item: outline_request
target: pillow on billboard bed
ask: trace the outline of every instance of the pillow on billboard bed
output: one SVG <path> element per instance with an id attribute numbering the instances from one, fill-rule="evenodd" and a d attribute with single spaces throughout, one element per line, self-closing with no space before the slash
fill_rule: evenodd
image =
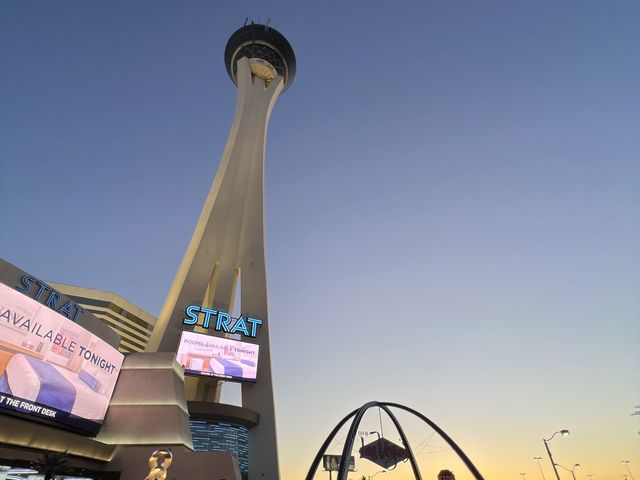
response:
<path id="1" fill-rule="evenodd" d="M 99 392 L 102 386 L 100 382 L 94 377 L 85 370 L 80 370 L 78 376 L 85 384 L 95 392 Z"/>
<path id="2" fill-rule="evenodd" d="M 202 370 L 204 365 L 204 361 L 202 359 L 198 358 L 192 358 L 190 361 L 190 369 L 193 370 Z"/>

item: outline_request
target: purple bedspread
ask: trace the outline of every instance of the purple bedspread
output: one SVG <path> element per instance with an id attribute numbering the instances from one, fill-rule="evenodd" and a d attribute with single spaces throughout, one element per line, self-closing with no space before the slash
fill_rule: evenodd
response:
<path id="1" fill-rule="evenodd" d="M 216 358 L 215 360 L 222 364 L 224 368 L 225 374 L 235 377 L 242 377 L 242 368 L 239 366 L 226 359 Z"/>
<path id="2" fill-rule="evenodd" d="M 25 357 L 39 378 L 40 386 L 36 402 L 44 405 L 71 413 L 76 397 L 76 391 L 74 386 L 52 365 L 44 361 L 25 355 Z"/>

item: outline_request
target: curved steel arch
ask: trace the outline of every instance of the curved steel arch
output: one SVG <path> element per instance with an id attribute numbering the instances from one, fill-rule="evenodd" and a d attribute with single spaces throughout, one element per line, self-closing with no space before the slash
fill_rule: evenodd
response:
<path id="1" fill-rule="evenodd" d="M 477 480 L 484 480 L 482 475 L 463 451 L 439 426 L 422 414 L 408 407 L 394 403 L 384 402 L 387 406 L 401 409 L 413 414 L 425 422 L 439 434 L 457 454 L 459 457 L 471 472 Z"/>
<path id="2" fill-rule="evenodd" d="M 315 474 L 321 460 L 327 449 L 337 433 L 344 424 L 360 410 L 356 409 L 349 414 L 341 420 L 331 432 L 328 436 L 325 441 L 320 448 L 313 461 L 305 480 L 312 480 Z"/>
<path id="3" fill-rule="evenodd" d="M 411 447 L 405 433 L 397 419 L 386 404 L 381 404 L 381 408 L 385 411 L 392 421 L 399 433 L 405 449 L 407 450 L 414 474 L 416 480 L 422 480 L 421 471 L 420 473 L 419 468 Z"/>
<path id="4" fill-rule="evenodd" d="M 347 480 L 349 457 L 353 447 L 358 427 L 366 411 L 373 407 L 380 407 L 387 413 L 397 430 L 408 453 L 414 475 L 416 480 L 422 480 L 418 465 L 405 433 L 397 419 L 389 407 L 396 408 L 406 411 L 416 416 L 425 422 L 439 434 L 456 453 L 477 480 L 485 480 L 475 466 L 458 445 L 444 431 L 428 418 L 415 410 L 397 403 L 373 401 L 365 403 L 362 407 L 353 411 L 341 420 L 331 432 L 316 455 L 304 480 L 312 480 L 324 454 L 337 433 L 350 418 L 354 417 L 348 432 L 341 456 L 337 480 Z"/>

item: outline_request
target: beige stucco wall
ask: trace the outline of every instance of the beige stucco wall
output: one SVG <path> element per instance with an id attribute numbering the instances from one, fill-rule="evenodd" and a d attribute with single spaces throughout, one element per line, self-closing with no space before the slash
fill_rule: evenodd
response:
<path id="1" fill-rule="evenodd" d="M 101 430 L 96 439 L 104 443 L 118 445 L 159 445 L 170 444 L 181 445 L 189 449 L 193 449 L 188 410 L 184 390 L 184 376 L 181 368 L 175 361 L 175 354 L 169 353 L 131 353 L 126 356 Z"/>

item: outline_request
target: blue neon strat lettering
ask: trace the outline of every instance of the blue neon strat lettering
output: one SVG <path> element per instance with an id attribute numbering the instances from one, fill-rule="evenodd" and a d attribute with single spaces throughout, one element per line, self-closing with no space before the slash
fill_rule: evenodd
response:
<path id="1" fill-rule="evenodd" d="M 239 333 L 248 337 L 256 337 L 258 332 L 258 328 L 263 325 L 263 321 L 256 318 L 241 316 L 235 320 L 229 313 L 195 305 L 190 305 L 185 310 L 186 317 L 181 321 L 185 325 L 198 325 L 199 314 L 204 313 L 202 327 L 207 329 L 212 328 L 217 331 L 232 334 Z M 214 323 L 212 317 L 217 317 Z"/>
<path id="2" fill-rule="evenodd" d="M 204 308 L 205 307 L 201 307 L 200 310 L 201 312 L 205 313 L 205 315 L 203 323 L 203 327 L 208 329 L 211 321 L 211 316 L 214 315 L 218 315 L 219 311 L 218 313 L 216 310 Z"/>
<path id="3" fill-rule="evenodd" d="M 79 314 L 86 311 L 86 310 L 78 305 L 75 305 L 76 310 L 73 318 L 71 319 L 74 321 L 76 321 Z"/>
<path id="4" fill-rule="evenodd" d="M 247 336 L 256 337 L 257 335 L 257 328 L 263 324 L 263 321 L 258 319 L 250 318 L 252 317 L 247 317 L 247 323 L 248 321 L 251 325 L 251 333 Z"/>
<path id="5" fill-rule="evenodd" d="M 32 283 L 37 281 L 37 279 L 29 275 L 24 275 L 21 280 L 21 282 L 23 286 L 20 287 L 16 287 L 16 290 L 25 293 L 29 292 L 31 288 L 31 284 L 28 282 Z"/>
<path id="6" fill-rule="evenodd" d="M 235 324 L 233 326 L 231 330 L 231 333 L 235 333 L 240 332 L 246 336 L 249 336 L 249 333 L 246 324 L 245 320 L 241 315 L 237 320 Z"/>
<path id="7" fill-rule="evenodd" d="M 45 291 L 51 290 L 49 286 L 44 283 L 40 281 L 36 281 L 37 285 L 40 287 L 36 295 L 35 295 L 34 299 L 40 301 L 40 299 L 42 295 Z"/>
<path id="8" fill-rule="evenodd" d="M 196 325 L 198 321 L 198 313 L 200 310 L 200 308 L 196 306 L 192 305 L 188 307 L 187 306 L 186 313 L 189 318 L 187 318 L 183 319 L 183 324 L 188 325 Z"/>
<path id="9" fill-rule="evenodd" d="M 74 305 L 73 302 L 69 301 L 63 305 L 59 312 L 60 313 L 71 319 L 71 315 L 73 315 L 73 313 L 72 309 Z"/>
<path id="10" fill-rule="evenodd" d="M 57 308 L 57 303 L 61 298 L 60 294 L 56 291 L 52 291 L 50 295 L 45 304 L 47 306 L 54 310 L 58 309 Z"/>
<path id="11" fill-rule="evenodd" d="M 78 317 L 85 309 L 71 301 L 65 300 L 61 294 L 50 286 L 34 277 L 30 275 L 26 274 L 21 277 L 21 285 L 14 288 L 18 291 L 25 294 L 29 293 L 35 284 L 38 288 L 35 294 L 31 293 L 34 299 L 55 311 L 63 315 L 73 321 L 76 321 Z"/>
<path id="12" fill-rule="evenodd" d="M 223 331 L 228 333 L 232 333 L 231 332 L 229 328 L 229 324 L 230 324 L 232 319 L 230 315 L 228 313 L 224 312 L 218 312 L 218 318 L 217 320 L 215 329 L 219 331 Z"/>

